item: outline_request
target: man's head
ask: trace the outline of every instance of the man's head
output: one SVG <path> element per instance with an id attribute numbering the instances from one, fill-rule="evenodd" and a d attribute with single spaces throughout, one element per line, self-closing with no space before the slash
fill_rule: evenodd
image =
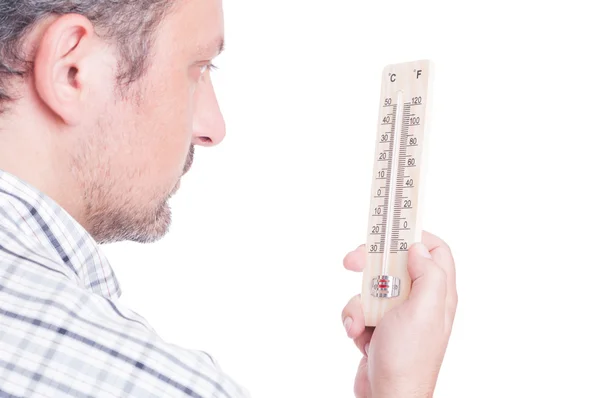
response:
<path id="1" fill-rule="evenodd" d="M 47 193 L 66 209 L 101 243 L 128 240 L 147 242 L 157 240 L 167 232 L 171 217 L 167 201 L 179 186 L 179 180 L 192 164 L 194 145 L 214 146 L 224 138 L 225 128 L 210 78 L 211 61 L 222 51 L 224 30 L 221 0 L 0 0 L 0 167 L 32 183 Z"/>

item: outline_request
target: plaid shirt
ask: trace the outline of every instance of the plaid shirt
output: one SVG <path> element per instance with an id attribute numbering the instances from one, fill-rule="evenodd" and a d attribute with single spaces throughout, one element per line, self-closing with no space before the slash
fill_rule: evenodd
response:
<path id="1" fill-rule="evenodd" d="M 163 341 L 143 318 L 119 302 L 121 290 L 109 263 L 92 237 L 64 210 L 50 198 L 24 181 L 0 169 L 0 397 L 179 397 L 228 398 L 249 397 L 248 392 L 225 374 L 209 354 L 202 351 L 188 350 Z"/>

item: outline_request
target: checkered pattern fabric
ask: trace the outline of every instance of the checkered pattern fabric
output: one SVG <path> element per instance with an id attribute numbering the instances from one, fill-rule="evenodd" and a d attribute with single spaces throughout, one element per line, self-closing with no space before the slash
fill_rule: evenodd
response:
<path id="1" fill-rule="evenodd" d="M 119 302 L 121 291 L 113 270 L 97 244 L 84 228 L 54 201 L 31 185 L 11 174 L 0 170 L 0 397 L 180 397 L 227 398 L 250 397 L 248 391 L 230 378 L 206 352 L 186 349 L 164 341 L 142 317 Z"/>

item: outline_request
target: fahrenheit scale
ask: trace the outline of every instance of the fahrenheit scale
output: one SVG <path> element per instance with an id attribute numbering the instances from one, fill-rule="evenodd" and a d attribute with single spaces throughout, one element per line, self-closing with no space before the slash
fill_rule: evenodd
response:
<path id="1" fill-rule="evenodd" d="M 366 326 L 376 326 L 386 312 L 406 300 L 411 290 L 411 282 L 407 269 L 408 250 L 413 243 L 421 240 L 421 228 L 422 202 L 428 120 L 430 110 L 433 63 L 429 60 L 419 60 L 385 66 L 382 76 L 381 94 L 372 182 L 366 251 L 367 260 L 363 275 L 363 283 L 361 296 Z"/>

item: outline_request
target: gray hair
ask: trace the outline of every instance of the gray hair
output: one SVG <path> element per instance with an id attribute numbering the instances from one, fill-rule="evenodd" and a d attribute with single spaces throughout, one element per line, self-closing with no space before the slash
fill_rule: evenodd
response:
<path id="1" fill-rule="evenodd" d="M 154 31 L 176 0 L 0 0 L 0 114 L 7 101 L 15 99 L 8 91 L 10 78 L 26 76 L 32 69 L 32 61 L 26 59 L 21 44 L 26 36 L 38 22 L 51 15 L 60 15 L 75 13 L 87 17 L 95 27 L 96 33 L 117 44 L 120 55 L 119 70 L 116 77 L 117 83 L 124 87 L 141 77 L 145 72 L 147 65 L 147 55 L 152 44 Z"/>

